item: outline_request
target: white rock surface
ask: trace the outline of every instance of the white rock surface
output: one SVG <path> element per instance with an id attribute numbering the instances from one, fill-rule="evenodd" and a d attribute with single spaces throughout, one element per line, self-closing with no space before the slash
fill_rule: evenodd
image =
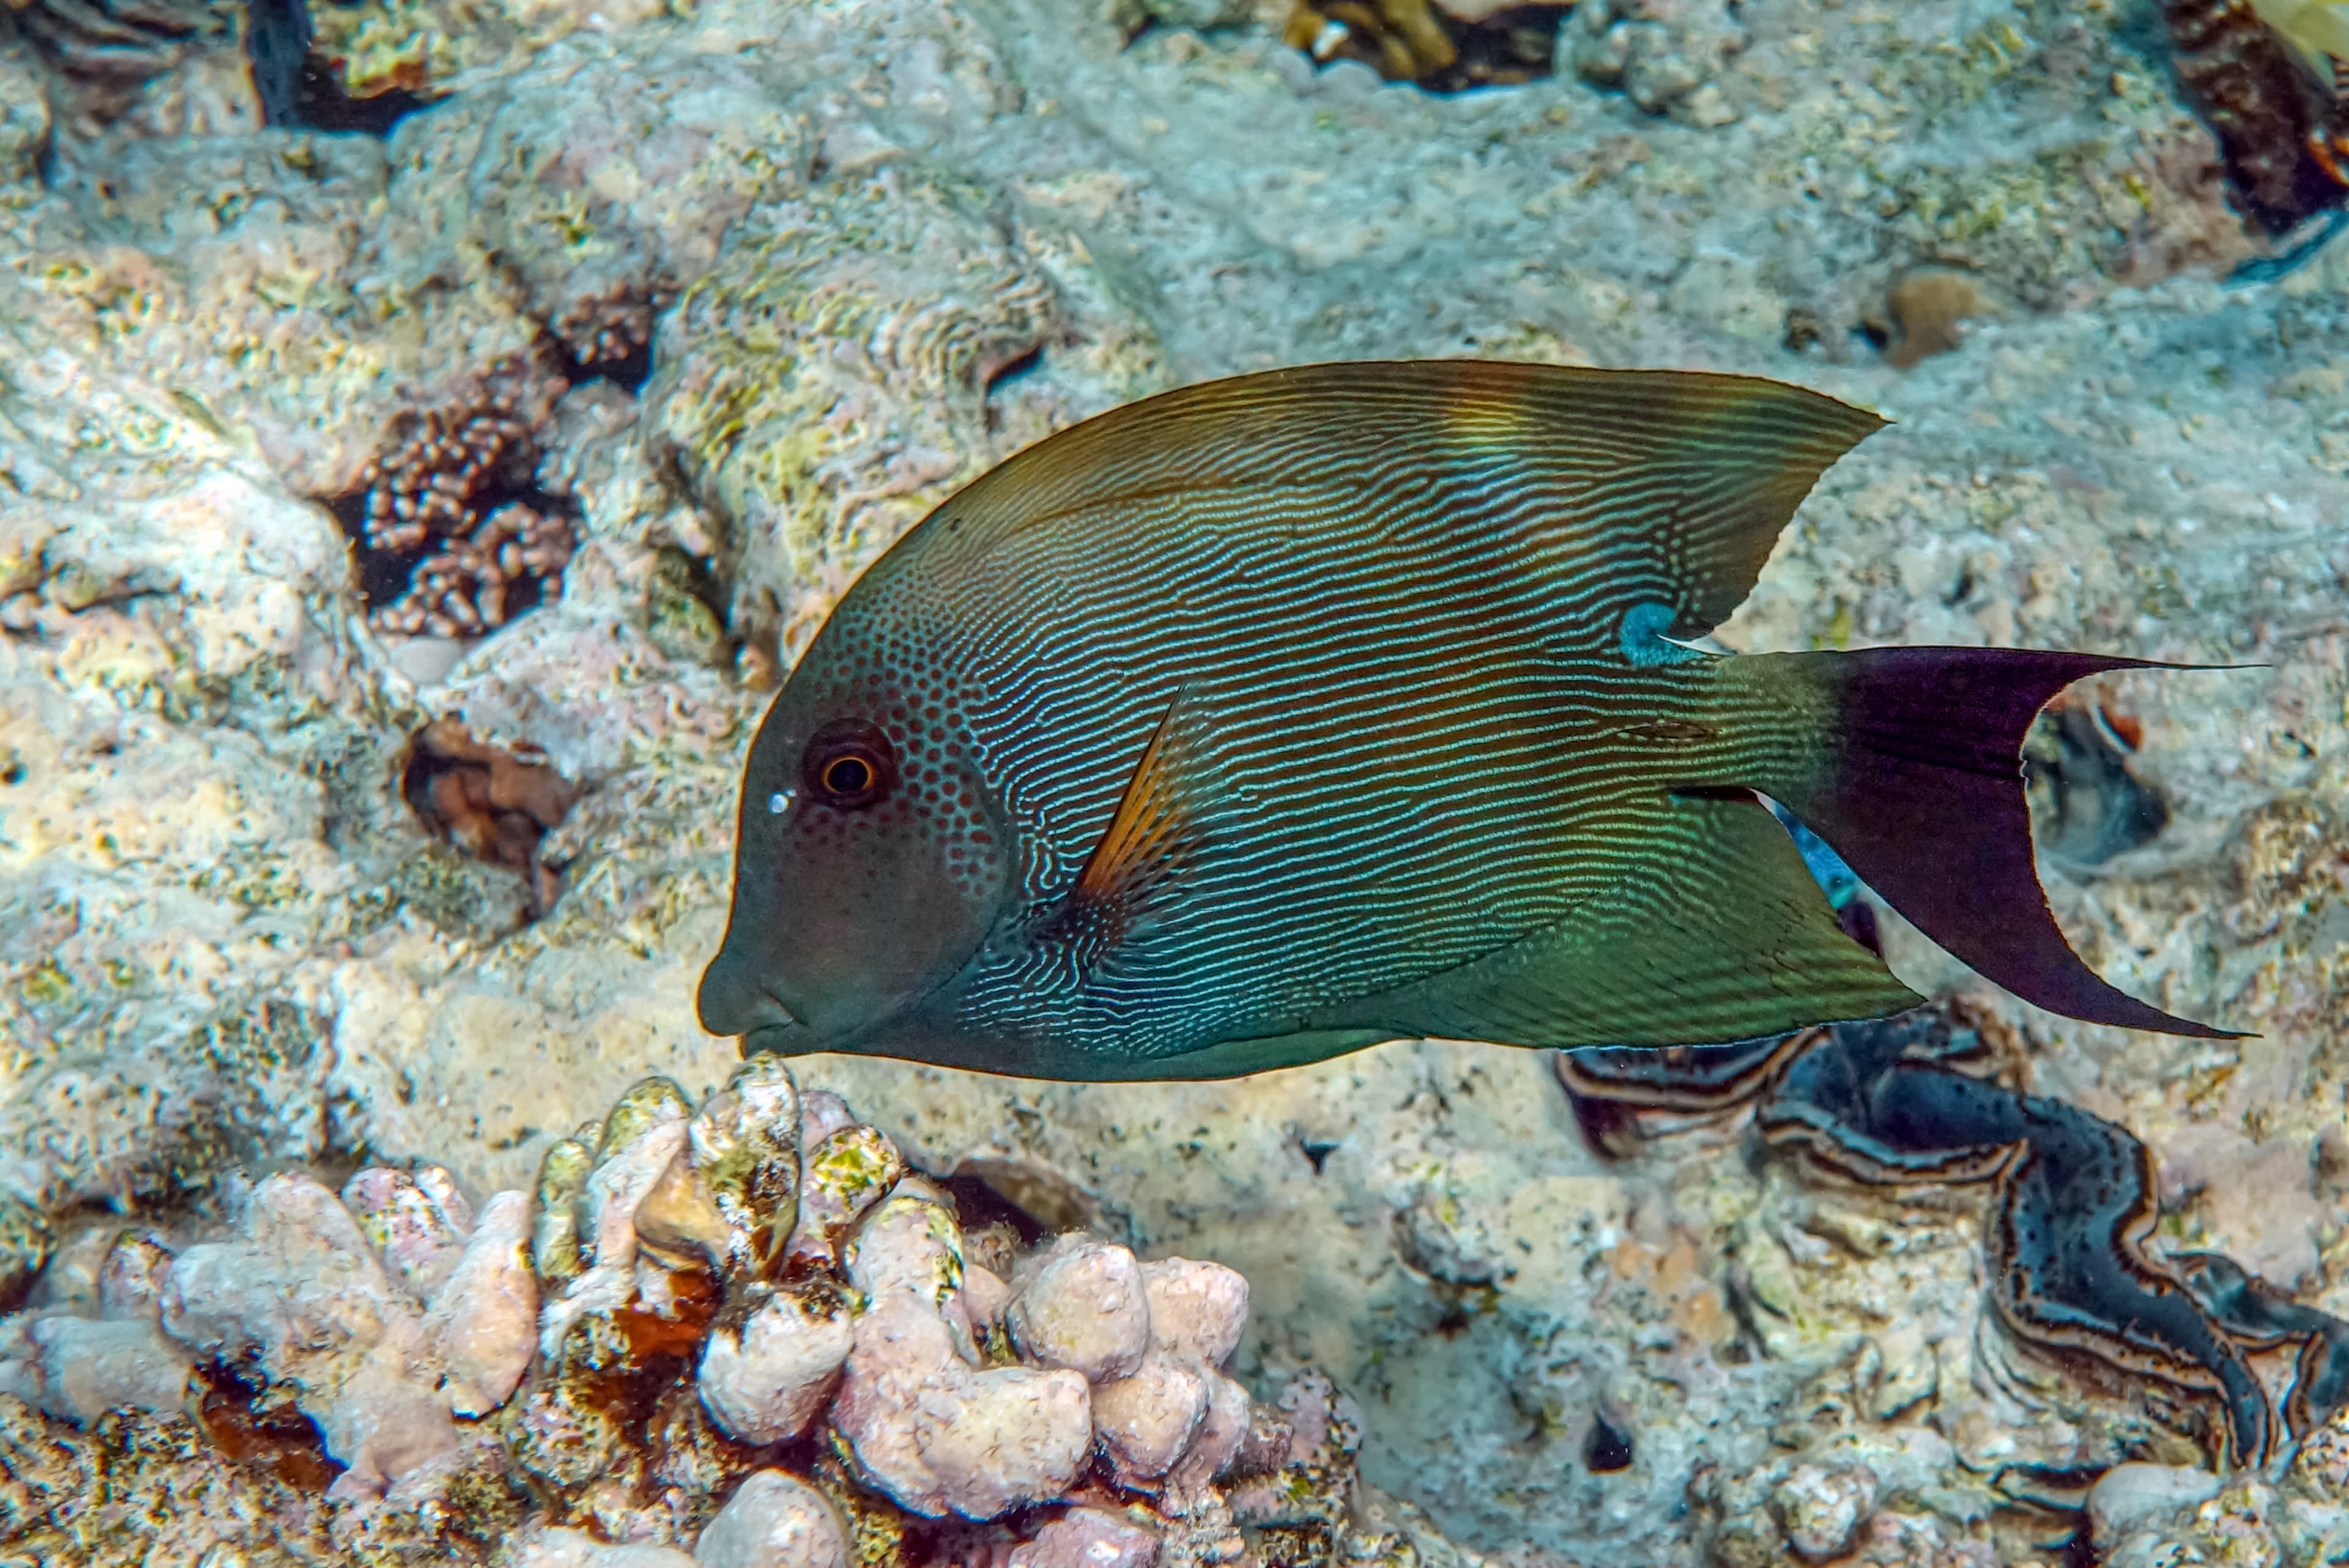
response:
<path id="1" fill-rule="evenodd" d="M 697 1568 L 697 1558 L 677 1548 L 636 1543 L 611 1543 L 601 1541 L 585 1530 L 562 1527 L 540 1527 L 509 1546 L 511 1568 Z"/>
<path id="2" fill-rule="evenodd" d="M 530 1199 L 526 1193 L 502 1190 L 487 1199 L 471 1233 L 428 1307 L 424 1321 L 429 1340 L 448 1367 L 446 1389 L 455 1414 L 478 1417 L 505 1402 L 527 1370 L 536 1345 L 539 1291 L 529 1263 Z"/>
<path id="3" fill-rule="evenodd" d="M 744 1442 L 765 1445 L 798 1436 L 820 1412 L 834 1388 L 857 1334 L 853 1315 L 846 1307 L 785 1290 L 771 1295 L 737 1327 L 721 1322 L 707 1340 L 696 1376 L 700 1397 L 712 1419 L 729 1434 Z"/>
<path id="4" fill-rule="evenodd" d="M 850 1568 L 853 1561 L 847 1532 L 833 1505 L 810 1483 L 788 1472 L 771 1469 L 754 1471 L 741 1481 L 734 1494 L 700 1534 L 693 1552 L 701 1568 Z"/>
<path id="5" fill-rule="evenodd" d="M 2108 1551 L 2122 1535 L 2141 1523 L 2158 1521 L 2182 1508 L 2197 1506 L 2218 1495 L 2222 1483 L 2218 1476 L 2204 1469 L 2133 1461 L 2117 1465 L 2106 1471 L 2089 1490 L 2085 1509 L 2094 1541 Z"/>
<path id="6" fill-rule="evenodd" d="M 1164 1477 L 1184 1455 L 1199 1431 L 1207 1410 L 1208 1386 L 1206 1375 L 1192 1357 L 1154 1349 L 1127 1376 L 1102 1380 L 1092 1387 L 1092 1407 L 1096 1436 L 1122 1482 L 1144 1485 Z"/>
<path id="7" fill-rule="evenodd" d="M 1248 1282 L 1235 1270 L 1217 1262 L 1172 1258 L 1143 1262 L 1141 1266 L 1149 1309 L 1152 1339 L 1154 1345 L 1185 1354 L 1208 1367 L 1219 1366 L 1231 1357 L 1247 1325 Z"/>
<path id="8" fill-rule="evenodd" d="M 183 1348 L 165 1339 L 149 1320 L 96 1321 L 60 1315 L 38 1319 L 29 1326 L 29 1338 L 38 1348 L 42 1389 L 37 1404 L 53 1413 L 86 1424 L 111 1408 L 176 1412 L 182 1405 L 190 1379 L 190 1361 Z"/>
<path id="9" fill-rule="evenodd" d="M 1061 1237 L 1048 1251 L 1023 1263 L 1005 1320 L 1022 1357 L 1040 1366 L 1069 1368 L 1094 1382 L 1128 1376 L 1139 1366 L 1151 1343 L 1151 1313 L 1141 1268 L 1131 1251 L 1090 1236 L 1076 1234 Z"/>

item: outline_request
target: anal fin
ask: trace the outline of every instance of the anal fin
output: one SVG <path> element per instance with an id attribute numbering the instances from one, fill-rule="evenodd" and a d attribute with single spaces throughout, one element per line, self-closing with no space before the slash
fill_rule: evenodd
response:
<path id="1" fill-rule="evenodd" d="M 1875 954 L 1843 932 L 1785 830 L 1751 797 L 1675 798 L 1676 830 L 1612 892 L 1490 954 L 1313 1021 L 1322 1026 L 1376 1024 L 1399 1033 L 1547 1047 L 1613 1044 L 1660 1046 L 1749 1040 L 1816 1023 L 1888 1015 L 1917 1005 L 1922 999 L 1895 979 Z"/>

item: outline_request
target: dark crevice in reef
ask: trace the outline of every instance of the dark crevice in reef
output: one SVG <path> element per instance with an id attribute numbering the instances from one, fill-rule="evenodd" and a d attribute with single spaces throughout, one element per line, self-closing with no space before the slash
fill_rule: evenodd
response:
<path id="1" fill-rule="evenodd" d="M 1000 431 L 1002 409 L 998 400 L 998 394 L 1014 387 L 1019 380 L 1033 374 L 1042 366 L 1043 348 L 1038 345 L 990 369 L 985 369 L 979 377 L 986 428 L 991 432 Z"/>
<path id="2" fill-rule="evenodd" d="M 648 336 L 646 340 L 623 347 L 603 358 L 577 358 L 565 348 L 565 369 L 574 384 L 597 379 L 605 380 L 632 396 L 639 392 L 653 371 L 653 347 Z"/>
<path id="3" fill-rule="evenodd" d="M 2245 0 L 2164 0 L 2161 9 L 2171 44 L 2171 61 L 2180 88 L 2218 140 L 2237 208 L 2271 235 L 2286 234 L 2317 213 L 2341 207 L 2349 196 L 2349 109 L 2258 18 Z"/>
<path id="4" fill-rule="evenodd" d="M 1633 1461 L 1634 1454 L 1630 1438 L 1609 1422 L 1604 1415 L 1595 1415 L 1584 1446 L 1584 1464 L 1593 1473 L 1611 1473 L 1628 1469 Z"/>
<path id="5" fill-rule="evenodd" d="M 296 1408 L 285 1388 L 272 1395 L 267 1376 L 259 1369 L 215 1360 L 200 1363 L 193 1370 L 202 1392 L 191 1408 L 197 1424 L 215 1449 L 231 1459 L 264 1470 L 287 1485 L 305 1492 L 322 1495 L 344 1468 L 326 1453 L 323 1437 L 315 1423 Z"/>
<path id="6" fill-rule="evenodd" d="M 336 66 L 313 48 L 314 36 L 306 0 L 250 0 L 246 44 L 252 76 L 266 123 L 275 128 L 386 135 L 401 119 L 432 101 L 397 88 L 366 99 L 349 96 Z"/>
<path id="7" fill-rule="evenodd" d="M 361 133 L 381 138 L 402 119 L 436 101 L 397 88 L 368 97 L 356 98 L 346 92 L 340 75 L 330 62 L 313 53 L 302 61 L 292 124 L 321 131 Z"/>
<path id="8" fill-rule="evenodd" d="M 2034 815 L 2034 840 L 2050 856 L 2081 866 L 2095 866 L 2153 840 L 2167 824 L 2169 813 L 2160 794 L 2136 778 L 2130 761 L 2140 733 L 2134 721 L 2110 712 L 2093 701 L 2062 701 L 2040 719 L 2024 748 L 2024 769 Z"/>
<path id="9" fill-rule="evenodd" d="M 1367 64 L 1389 80 L 1411 81 L 1432 92 L 1451 93 L 1477 88 L 1520 84 L 1553 75 L 1557 36 L 1572 5 L 1530 5 L 1513 6 L 1470 23 L 1452 16 L 1423 0 L 1297 0 L 1284 29 L 1284 40 L 1322 65 L 1347 58 Z"/>
<path id="10" fill-rule="evenodd" d="M 601 379 L 633 397 L 639 392 L 655 369 L 654 330 L 658 314 L 675 300 L 675 290 L 654 283 L 574 302 L 554 319 L 544 323 L 544 330 L 561 363 L 562 374 L 573 386 Z"/>
<path id="11" fill-rule="evenodd" d="M 1031 1249 L 1049 1240 L 1054 1232 L 1046 1222 L 999 1190 L 997 1187 L 975 1172 L 964 1170 L 947 1177 L 930 1179 L 950 1198 L 961 1226 L 968 1233 L 1004 1226 L 1016 1236 L 1019 1248 Z"/>
<path id="12" fill-rule="evenodd" d="M 420 823 L 436 837 L 483 861 L 515 872 L 524 879 L 527 920 L 542 918 L 561 892 L 563 867 L 542 857 L 543 836 L 562 823 L 583 792 L 532 749 L 509 750 L 480 742 L 456 720 L 441 719 L 414 735 L 399 774 L 402 794 Z"/>

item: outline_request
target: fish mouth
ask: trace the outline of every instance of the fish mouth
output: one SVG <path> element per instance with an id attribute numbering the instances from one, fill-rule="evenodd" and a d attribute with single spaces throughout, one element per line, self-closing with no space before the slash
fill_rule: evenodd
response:
<path id="1" fill-rule="evenodd" d="M 714 1035 L 749 1036 L 772 1030 L 804 1027 L 800 1019 L 768 985 L 743 973 L 745 967 L 723 950 L 705 971 L 697 995 L 697 1012 L 702 1029 Z"/>
<path id="2" fill-rule="evenodd" d="M 808 1054 L 817 1048 L 811 1031 L 797 1020 L 786 1017 L 783 1021 L 760 1024 L 740 1035 L 740 1054 L 746 1059 L 758 1054 L 786 1056 Z"/>

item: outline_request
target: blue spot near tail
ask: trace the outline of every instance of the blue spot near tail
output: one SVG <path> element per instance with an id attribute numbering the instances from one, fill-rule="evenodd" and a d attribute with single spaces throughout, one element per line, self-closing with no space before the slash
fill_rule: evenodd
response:
<path id="1" fill-rule="evenodd" d="M 1769 806 L 1790 835 L 1806 867 L 1826 896 L 1831 908 L 1841 910 L 1864 887 L 1855 872 L 1831 846 L 1782 806 L 1772 801 Z"/>
<path id="2" fill-rule="evenodd" d="M 1655 600 L 1635 605 L 1623 615 L 1619 628 L 1619 647 L 1626 659 L 1637 669 L 1692 662 L 1705 656 L 1671 641 L 1663 635 L 1678 617 L 1672 607 Z"/>

